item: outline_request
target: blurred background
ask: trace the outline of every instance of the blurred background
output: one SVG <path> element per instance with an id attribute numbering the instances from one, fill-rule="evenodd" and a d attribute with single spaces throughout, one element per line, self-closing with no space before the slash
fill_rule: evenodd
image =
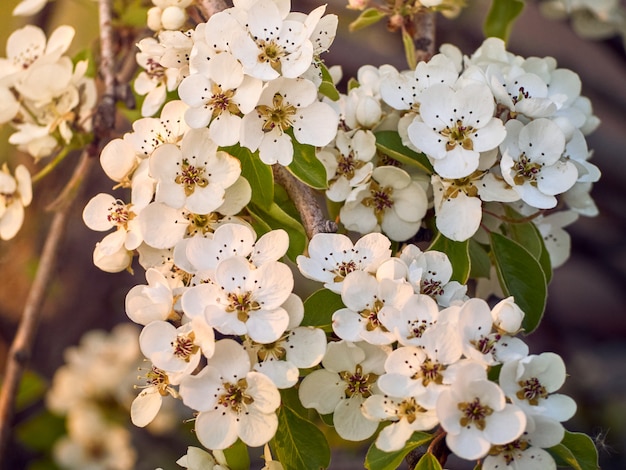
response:
<path id="1" fill-rule="evenodd" d="M 577 36 L 566 21 L 549 20 L 541 15 L 535 2 L 529 0 L 512 33 L 507 49 L 522 56 L 553 56 L 561 67 L 572 69 L 580 75 L 583 85 L 582 94 L 590 98 L 601 125 L 588 139 L 590 149 L 594 149 L 593 163 L 602 170 L 602 178 L 594 187 L 592 194 L 600 210 L 599 217 L 581 219 L 567 229 L 572 239 L 572 255 L 568 262 L 557 270 L 549 287 L 548 308 L 539 330 L 526 338 L 533 354 L 551 350 L 563 356 L 569 376 L 563 391 L 575 399 L 579 407 L 577 414 L 566 424 L 567 430 L 585 432 L 597 440 L 603 470 L 626 469 L 626 55 L 621 38 L 590 42 Z M 101 273 L 91 262 L 92 249 L 102 235 L 86 229 L 81 220 L 82 207 L 95 193 L 111 190 L 111 182 L 97 168 L 82 188 L 60 254 L 58 268 L 46 300 L 31 367 L 48 381 L 64 361 L 63 352 L 69 346 L 77 344 L 86 331 L 96 328 L 109 330 L 118 323 L 128 321 L 124 311 L 124 297 L 131 286 L 145 282 L 142 272 L 114 274 Z M 63 186 L 64 178 L 48 178 L 36 188 L 33 204 L 28 208 L 25 226 L 13 241 L 0 243 L 0 371 L 15 331 L 50 219 L 43 211 Z M 342 64 L 345 77 L 355 76 L 359 65 L 389 63 L 401 69 L 406 69 L 400 38 L 387 33 L 383 24 L 354 33 L 348 33 L 348 23 L 357 17 L 356 12 L 345 9 L 345 1 L 331 0 L 327 9 L 340 15 L 339 35 L 325 58 L 327 65 Z M 96 2 L 76 0 L 56 0 L 34 20 L 49 32 L 58 24 L 72 24 L 77 30 L 70 55 L 95 42 L 97 10 Z M 471 4 L 455 21 L 437 17 L 437 43 L 453 43 L 470 55 L 483 41 L 481 27 L 490 2 L 470 0 Z M 18 0 L 3 0 L 0 9 L 0 55 L 5 56 L 6 38 L 24 22 L 9 15 Z M 359 448 L 337 453 L 330 465 L 334 469 L 362 468 L 362 457 L 352 458 Z M 0 130 L 0 165 L 5 161 L 31 163 L 6 145 L 9 128 Z M 38 453 L 15 444 L 11 453 L 13 469 L 25 468 Z M 140 468 L 154 468 L 160 464 L 142 450 L 139 436 Z M 307 12 L 319 4 L 311 1 L 292 0 L 292 10 Z M 40 402 L 17 415 L 17 420 L 23 420 L 43 406 Z M 173 463 L 184 451 L 184 447 L 173 448 L 170 468 L 177 468 Z M 68 174 L 75 160 L 69 159 L 60 170 L 59 175 Z"/>

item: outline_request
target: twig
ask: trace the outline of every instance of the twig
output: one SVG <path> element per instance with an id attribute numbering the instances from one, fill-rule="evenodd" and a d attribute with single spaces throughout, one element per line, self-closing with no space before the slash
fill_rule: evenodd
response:
<path id="1" fill-rule="evenodd" d="M 337 231 L 337 225 L 326 218 L 318 202 L 316 195 L 312 189 L 297 179 L 283 167 L 279 165 L 274 165 L 273 168 L 274 175 L 277 183 L 284 187 L 299 212 L 307 235 L 309 239 L 317 233 L 332 233 Z"/>
<path id="2" fill-rule="evenodd" d="M 51 224 L 43 249 L 35 278 L 28 294 L 17 332 L 8 354 L 3 383 L 0 392 L 0 462 L 4 462 L 11 429 L 17 392 L 24 371 L 30 358 L 41 315 L 41 308 L 47 288 L 53 275 L 56 264 L 56 257 L 60 243 L 64 236 L 66 223 L 71 211 L 72 204 L 65 204 L 56 212 Z M 84 178 L 94 159 L 90 158 L 88 152 L 83 152 L 71 181 L 78 177 Z"/>

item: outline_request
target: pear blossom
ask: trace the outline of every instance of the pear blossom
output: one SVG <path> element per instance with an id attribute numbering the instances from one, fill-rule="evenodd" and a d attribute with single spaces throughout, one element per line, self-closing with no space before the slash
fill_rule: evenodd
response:
<path id="1" fill-rule="evenodd" d="M 215 449 L 212 454 L 202 449 L 192 446 L 188 446 L 186 454 L 176 461 L 177 464 L 189 470 L 228 470 L 228 466 L 223 452 Z"/>
<path id="2" fill-rule="evenodd" d="M 183 138 L 180 148 L 173 144 L 163 144 L 156 149 L 150 157 L 150 174 L 157 181 L 156 200 L 176 209 L 184 207 L 193 213 L 206 214 L 212 212 L 222 205 L 225 195 L 225 189 L 236 182 L 241 172 L 240 162 L 236 158 L 225 152 L 217 150 L 217 145 L 210 139 L 208 129 L 189 130 Z"/>
<path id="3" fill-rule="evenodd" d="M 141 391 L 135 398 L 131 404 L 130 411 L 131 420 L 136 427 L 144 427 L 150 424 L 155 419 L 163 404 L 163 398 L 169 395 L 175 398 L 179 397 L 178 392 L 173 386 L 180 384 L 181 379 L 187 375 L 185 372 L 173 373 L 169 373 L 154 366 L 152 366 L 145 376 L 147 385 L 141 387 Z"/>
<path id="4" fill-rule="evenodd" d="M 11 175 L 5 162 L 0 171 L 0 238 L 3 240 L 8 240 L 14 237 L 22 226 L 24 218 L 24 207 L 27 207 L 32 202 L 32 190 L 30 173 L 24 165 L 18 165 L 15 170 L 15 176 Z"/>
<path id="5" fill-rule="evenodd" d="M 139 342 L 142 353 L 152 362 L 154 366 L 167 372 L 178 372 L 189 373 L 193 372 L 199 363 L 202 355 L 209 358 L 214 353 L 215 337 L 213 330 L 201 318 L 197 317 L 190 322 L 184 324 L 177 328 L 170 323 L 159 320 L 151 322 L 144 327 L 139 337 Z"/>
<path id="6" fill-rule="evenodd" d="M 170 286 L 167 278 L 155 268 L 151 268 L 146 271 L 146 275 L 147 285 L 139 285 L 135 286 L 127 293 L 125 302 L 126 312 L 129 318 L 135 322 L 144 325 L 157 320 L 166 320 L 172 317 L 176 318 L 178 315 L 173 311 L 175 300 L 173 289 Z"/>
<path id="7" fill-rule="evenodd" d="M 538 355 L 530 355 L 526 357 L 504 363 L 500 372 L 499 381 L 500 385 L 512 403 L 523 409 L 528 418 L 528 430 L 531 432 L 535 430 L 535 416 L 540 422 L 547 421 L 559 423 L 572 417 L 576 410 L 576 405 L 573 399 L 563 394 L 555 393 L 564 383 L 566 376 L 565 366 L 561 357 L 554 353 L 546 352 Z M 563 435 L 563 430 L 556 433 L 554 446 L 559 443 Z"/>
<path id="8" fill-rule="evenodd" d="M 414 289 L 416 293 L 429 296 L 437 302 L 441 307 L 447 307 L 457 300 L 462 300 L 468 288 L 462 285 L 457 281 L 451 280 L 453 271 L 451 262 L 445 253 L 433 250 L 422 252 L 419 248 L 414 245 L 407 245 L 400 254 L 400 258 L 408 266 L 407 279 Z"/>
<path id="9" fill-rule="evenodd" d="M 209 135 L 219 146 L 228 146 L 236 144 L 239 140 L 241 120 L 240 114 L 246 114 L 252 111 L 257 104 L 262 90 L 262 81 L 243 74 L 243 67 L 230 53 L 222 53 L 217 55 L 210 60 L 204 73 L 196 73 L 189 76 L 182 81 L 178 89 L 181 99 L 190 106 L 185 115 L 186 122 L 193 128 L 199 128 L 209 126 Z"/>
<path id="10" fill-rule="evenodd" d="M 353 342 L 364 341 L 374 344 L 390 344 L 396 340 L 396 335 L 385 327 L 379 316 L 393 317 L 398 315 L 405 304 L 413 294 L 413 288 L 407 283 L 402 283 L 387 279 L 378 280 L 373 276 L 363 271 L 357 270 L 347 275 L 343 283 L 341 297 L 346 307 L 338 310 L 332 315 L 332 327 L 336 335 L 342 339 Z"/>
<path id="11" fill-rule="evenodd" d="M 148 27 L 153 31 L 170 30 L 177 30 L 181 28 L 186 21 L 187 17 L 185 10 L 188 6 L 192 4 L 194 0 L 152 0 L 154 6 L 148 10 L 147 23 Z"/>
<path id="12" fill-rule="evenodd" d="M 293 276 L 288 266 L 279 262 L 266 262 L 257 268 L 242 256 L 233 256 L 221 261 L 215 269 L 215 283 L 198 285 L 191 288 L 184 293 L 181 300 L 183 310 L 189 317 L 204 316 L 208 324 L 223 334 L 248 335 L 252 340 L 262 343 L 270 343 L 278 340 L 288 327 L 289 315 L 282 306 L 289 296 L 293 287 Z"/>
<path id="13" fill-rule="evenodd" d="M 255 110 L 243 116 L 240 140 L 241 145 L 253 151 L 259 150 L 259 158 L 267 165 L 277 163 L 286 166 L 292 162 L 294 153 L 291 132 L 298 143 L 322 147 L 330 143 L 336 134 L 339 117 L 330 105 L 317 101 L 317 89 L 313 82 L 303 79 L 290 79 L 280 77 L 265 85 Z"/>
<path id="14" fill-rule="evenodd" d="M 428 156 L 436 172 L 444 178 L 463 178 L 473 173 L 479 166 L 480 153 L 494 150 L 507 135 L 502 122 L 493 116 L 495 108 L 494 98 L 490 90 L 485 84 L 472 83 L 457 89 L 445 84 L 435 84 L 421 93 L 420 119 L 415 119 L 408 129 L 408 137 L 414 145 Z"/>
<path id="15" fill-rule="evenodd" d="M 416 234 L 426 213 L 428 202 L 425 190 L 405 171 L 399 168 L 391 166 L 379 166 L 372 173 L 372 177 L 370 181 L 355 188 L 346 199 L 344 206 L 340 209 L 340 219 L 347 229 L 365 233 L 376 231 L 383 231 L 391 240 L 398 241 L 406 240 Z"/>
<path id="16" fill-rule="evenodd" d="M 374 167 L 371 161 L 376 153 L 376 140 L 374 135 L 370 130 L 358 130 L 346 132 L 339 129 L 334 144 L 324 148 L 315 155 L 325 165 L 329 187 L 326 191 L 326 195 L 331 201 L 340 202 L 347 198 L 352 189 L 364 183 L 370 177 Z"/>
<path id="17" fill-rule="evenodd" d="M 136 78 L 133 85 L 137 94 L 145 97 L 142 105 L 141 112 L 143 117 L 152 116 L 165 104 L 167 91 L 173 91 L 178 86 L 182 78 L 177 69 L 164 67 L 160 62 L 161 58 L 164 53 L 164 47 L 154 38 L 143 38 L 137 45 L 140 51 L 136 55 L 137 62 L 143 70 Z"/>
<path id="18" fill-rule="evenodd" d="M 466 301 L 462 306 L 458 315 L 459 321 L 458 327 L 462 338 L 464 356 L 486 365 L 493 365 L 528 356 L 528 346 L 519 338 L 511 336 L 508 332 L 501 332 L 494 328 L 494 317 L 488 304 L 482 298 L 473 298 Z M 495 320 L 500 327 L 504 325 L 501 320 Z"/>
<path id="19" fill-rule="evenodd" d="M 476 460 L 487 455 L 492 445 L 500 445 L 508 443 L 521 436 L 526 426 L 526 414 L 517 406 L 506 403 L 505 395 L 498 385 L 488 380 L 485 369 L 480 364 L 468 363 L 459 370 L 453 384 L 441 393 L 437 401 L 436 409 L 441 425 L 446 432 L 446 444 L 459 457 L 469 460 Z"/>
<path id="20" fill-rule="evenodd" d="M 578 173 L 573 163 L 559 159 L 565 148 L 565 138 L 559 127 L 550 120 L 544 119 L 537 119 L 524 126 L 520 121 L 512 120 L 506 123 L 507 137 L 501 148 L 503 154 L 500 165 L 503 177 L 528 205 L 541 209 L 548 209 L 556 206 L 557 202 L 556 195 L 564 192 L 573 186 L 578 177 Z"/>
<path id="21" fill-rule="evenodd" d="M 389 239 L 380 233 L 372 233 L 365 235 L 354 243 L 344 234 L 335 234 L 317 233 L 310 241 L 308 247 L 308 257 L 300 254 L 296 259 L 297 265 L 301 273 L 307 278 L 319 281 L 324 283 L 324 287 L 336 293 L 341 293 L 343 282 L 348 274 L 358 269 L 370 273 L 374 273 L 381 263 L 390 258 L 391 254 Z"/>
<path id="22" fill-rule="evenodd" d="M 466 361 L 460 361 L 462 351 L 458 335 L 454 333 L 455 325 L 450 323 L 445 325 L 441 324 L 431 328 L 430 334 L 424 335 L 424 341 L 418 346 L 407 346 L 396 349 L 389 355 L 385 363 L 385 373 L 378 378 L 378 385 L 385 394 L 395 397 L 414 397 L 417 404 L 426 409 L 434 409 L 439 395 L 454 383 L 458 369 Z"/>
<path id="23" fill-rule="evenodd" d="M 544 449 L 537 447 L 529 446 L 528 442 L 523 439 L 519 439 L 510 443 L 501 445 L 493 446 L 489 453 L 485 458 L 482 464 L 483 470 L 498 470 L 502 468 L 507 468 L 513 470 L 531 470 L 535 469 L 548 470 L 556 470 L 557 467 L 553 457 Z"/>
<path id="24" fill-rule="evenodd" d="M 363 412 L 368 416 L 383 421 L 392 421 L 392 423 L 381 430 L 376 439 L 375 443 L 376 447 L 386 452 L 400 451 L 415 431 L 429 431 L 439 423 L 434 408 L 426 409 L 419 405 L 413 397 L 400 398 L 377 394 L 367 398 L 363 405 Z"/>
<path id="25" fill-rule="evenodd" d="M 185 404 L 199 412 L 195 421 L 195 433 L 201 443 L 209 449 L 224 449 L 234 443 L 239 438 L 246 444 L 252 447 L 263 445 L 273 437 L 278 425 L 276 411 L 281 402 L 278 390 L 269 378 L 258 372 L 250 371 L 250 361 L 247 353 L 241 345 L 231 339 L 224 339 L 216 342 L 214 355 L 209 359 L 207 365 L 196 376 L 187 376 L 182 379 L 179 392 Z"/>
<path id="26" fill-rule="evenodd" d="M 143 239 L 140 228 L 137 223 L 136 217 L 142 208 L 131 204 L 125 204 L 123 201 L 115 199 L 112 195 L 104 193 L 99 193 L 90 200 L 83 210 L 83 220 L 90 229 L 97 231 L 106 231 L 115 227 L 116 231 L 106 236 L 100 244 L 99 249 L 104 254 L 111 254 L 117 252 L 122 245 L 128 250 L 134 250 L 142 243 Z"/>
<path id="27" fill-rule="evenodd" d="M 305 408 L 313 408 L 323 415 L 333 413 L 334 428 L 343 439 L 354 441 L 359 441 L 369 437 L 377 430 L 378 422 L 365 416 L 362 411 L 362 405 L 367 398 L 378 391 L 375 383 L 378 376 L 384 372 L 383 363 L 389 351 L 385 348 L 364 342 L 354 343 L 343 341 L 328 343 L 326 354 L 322 362 L 323 369 L 315 370 L 303 379 L 298 390 L 299 398 Z"/>

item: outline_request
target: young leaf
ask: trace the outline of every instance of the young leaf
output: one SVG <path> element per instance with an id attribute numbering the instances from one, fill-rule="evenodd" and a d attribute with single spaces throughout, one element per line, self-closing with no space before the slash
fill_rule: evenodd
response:
<path id="1" fill-rule="evenodd" d="M 272 229 L 282 228 L 288 233 L 290 242 L 287 254 L 291 260 L 295 260 L 296 256 L 303 253 L 306 246 L 307 240 L 304 228 L 300 222 L 293 218 L 288 214 L 276 203 L 272 203 L 269 208 L 264 208 L 252 203 L 247 208 L 251 215 L 256 219 L 263 222 Z"/>
<path id="2" fill-rule="evenodd" d="M 322 78 L 322 82 L 319 88 L 319 92 L 323 95 L 334 101 L 339 101 L 340 95 L 333 81 L 333 79 L 328 69 L 323 62 L 319 62 Z"/>
<path id="3" fill-rule="evenodd" d="M 397 131 L 380 131 L 375 134 L 376 140 L 376 145 L 379 151 L 404 164 L 412 166 L 416 166 L 425 172 L 429 175 L 433 173 L 433 169 L 427 157 L 422 153 L 418 153 L 411 149 L 403 145 L 401 138 Z"/>
<path id="4" fill-rule="evenodd" d="M 505 295 L 513 295 L 516 303 L 525 313 L 523 326 L 526 333 L 532 332 L 538 325 L 544 312 L 547 296 L 547 286 L 546 277 L 540 264 L 529 251 L 517 242 L 497 233 L 493 232 L 490 235 L 492 249 L 499 281 Z"/>
<path id="5" fill-rule="evenodd" d="M 227 147 L 221 147 L 220 149 L 232 155 L 240 160 L 241 164 L 241 175 L 246 178 L 250 184 L 252 191 L 251 201 L 255 204 L 264 208 L 269 208 L 274 199 L 274 193 L 273 174 L 271 168 L 260 160 L 257 152 L 253 153 L 248 149 L 237 145 Z"/>
<path id="6" fill-rule="evenodd" d="M 582 433 L 574 433 L 566 431 L 562 443 L 547 450 L 554 458 L 558 466 L 566 466 L 578 470 L 597 470 L 600 468 L 598 462 L 598 453 L 592 439 L 588 436 Z"/>
<path id="7" fill-rule="evenodd" d="M 435 456 L 431 453 L 425 453 L 420 459 L 417 464 L 414 468 L 414 470 L 442 470 L 442 466 Z"/>
<path id="8" fill-rule="evenodd" d="M 234 444 L 224 450 L 224 454 L 230 470 L 246 470 L 250 468 L 250 459 L 247 445 L 238 439 Z"/>
<path id="9" fill-rule="evenodd" d="M 429 442 L 433 437 L 432 435 L 424 432 L 415 432 L 412 436 L 406 443 L 404 448 L 398 451 L 392 452 L 385 452 L 377 448 L 374 442 L 369 448 L 365 460 L 365 467 L 369 470 L 393 470 L 399 467 L 408 453 L 417 448 Z"/>
<path id="10" fill-rule="evenodd" d="M 521 0 L 492 0 L 492 4 L 484 24 L 483 29 L 485 37 L 496 37 L 501 39 L 507 41 L 511 31 L 513 23 L 523 10 L 525 3 Z"/>
<path id="11" fill-rule="evenodd" d="M 272 441 L 275 454 L 285 470 L 303 470 L 308 469 L 315 470 L 328 467 L 330 460 L 330 449 L 324 434 L 311 422 L 303 418 L 287 407 L 281 405 L 278 415 L 279 422 L 277 431 Z"/>
<path id="12" fill-rule="evenodd" d="M 357 19 L 350 23 L 349 27 L 349 31 L 353 32 L 358 30 L 369 26 L 376 23 L 385 17 L 386 15 L 378 10 L 374 8 L 368 8 L 361 13 Z"/>
<path id="13" fill-rule="evenodd" d="M 292 137 L 292 141 L 294 149 L 294 154 L 292 163 L 287 168 L 294 176 L 307 185 L 315 189 L 324 189 L 328 188 L 326 170 L 323 164 L 316 156 L 315 147 L 310 145 L 300 144 L 296 139 Z"/>
<path id="14" fill-rule="evenodd" d="M 453 267 L 453 271 L 451 279 L 460 282 L 461 284 L 465 284 L 469 277 L 471 267 L 471 263 L 469 251 L 469 241 L 459 242 L 454 241 L 447 238 L 440 233 L 438 233 L 432 242 L 428 249 L 445 253 L 448 257 Z"/>
<path id="15" fill-rule="evenodd" d="M 315 326 L 323 329 L 328 332 L 332 331 L 332 316 L 335 311 L 345 307 L 341 299 L 341 296 L 326 289 L 320 289 L 309 296 L 304 302 L 304 317 L 301 323 L 302 326 Z"/>
<path id="16" fill-rule="evenodd" d="M 414 40 L 412 35 L 404 28 L 402 30 L 402 40 L 404 48 L 406 61 L 409 69 L 412 70 L 416 69 L 417 64 L 416 49 Z"/>
<path id="17" fill-rule="evenodd" d="M 531 222 L 523 223 L 511 223 L 506 225 L 506 231 L 510 238 L 525 247 L 535 258 L 541 266 L 546 277 L 546 282 L 549 283 L 552 276 L 552 267 L 547 249 L 545 246 L 543 238 L 535 224 Z"/>

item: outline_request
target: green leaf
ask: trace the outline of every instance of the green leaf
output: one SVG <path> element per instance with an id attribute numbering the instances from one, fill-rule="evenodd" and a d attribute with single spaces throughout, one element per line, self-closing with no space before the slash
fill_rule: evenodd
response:
<path id="1" fill-rule="evenodd" d="M 220 147 L 220 149 L 239 159 L 241 163 L 241 175 L 249 181 L 252 191 L 251 202 L 264 208 L 269 208 L 273 202 L 274 198 L 274 183 L 271 167 L 262 162 L 258 156 L 258 152 L 253 153 L 248 149 L 239 145 L 225 147 Z"/>
<path id="2" fill-rule="evenodd" d="M 370 470 L 393 470 L 399 467 L 408 453 L 432 440 L 433 436 L 430 434 L 422 432 L 415 432 L 406 443 L 403 449 L 393 452 L 385 452 L 377 448 L 374 442 L 369 448 L 365 460 L 365 467 Z"/>
<path id="3" fill-rule="evenodd" d="M 470 268 L 470 277 L 474 279 L 481 278 L 489 278 L 490 276 L 491 261 L 487 251 L 482 245 L 472 238 L 469 241 Z"/>
<path id="4" fill-rule="evenodd" d="M 483 30 L 485 37 L 496 37 L 506 41 L 508 40 L 513 24 L 524 8 L 524 4 L 523 0 L 492 0 L 492 5 L 483 26 Z"/>
<path id="5" fill-rule="evenodd" d="M 356 20 L 349 24 L 349 31 L 352 32 L 362 29 L 376 23 L 381 20 L 387 16 L 382 12 L 374 8 L 368 8 L 363 11 Z"/>
<path id="6" fill-rule="evenodd" d="M 334 312 L 342 308 L 345 308 L 340 295 L 325 289 L 320 289 L 309 296 L 304 302 L 304 317 L 301 323 L 304 326 L 313 326 L 321 328 L 328 332 L 332 331 L 332 316 Z"/>
<path id="7" fill-rule="evenodd" d="M 410 70 L 414 70 L 416 68 L 417 64 L 416 49 L 414 40 L 412 35 L 404 28 L 402 30 L 402 40 L 404 48 L 405 56 L 408 67 Z"/>
<path id="8" fill-rule="evenodd" d="M 45 380 L 39 375 L 33 371 L 27 370 L 23 375 L 18 388 L 15 407 L 16 411 L 21 411 L 33 404 L 44 396 L 48 386 Z"/>
<path id="9" fill-rule="evenodd" d="M 308 469 L 315 470 L 328 467 L 331 455 L 328 443 L 323 433 L 311 422 L 303 418 L 287 407 L 281 405 L 278 415 L 278 428 L 272 441 L 276 456 L 285 470 L 303 470 Z"/>
<path id="10" fill-rule="evenodd" d="M 316 154 L 315 147 L 310 145 L 300 144 L 292 135 L 292 141 L 294 150 L 294 154 L 292 163 L 286 167 L 294 176 L 304 183 L 313 188 L 322 190 L 328 188 L 326 170 L 321 161 L 317 158 Z"/>
<path id="11" fill-rule="evenodd" d="M 248 205 L 248 211 L 257 221 L 262 222 L 260 235 L 266 232 L 262 227 L 269 227 L 272 229 L 283 229 L 288 233 L 290 242 L 287 254 L 290 259 L 294 262 L 296 257 L 304 252 L 307 242 L 307 238 L 302 224 L 287 213 L 276 203 L 272 203 L 268 208 L 264 208 L 252 203 Z"/>
<path id="12" fill-rule="evenodd" d="M 300 416 L 300 417 L 305 418 L 309 415 L 309 410 L 304 407 L 301 402 L 298 395 L 298 391 L 295 387 L 291 387 L 286 389 L 280 389 L 281 401 L 282 406 L 288 407 L 292 411 Z"/>
<path id="13" fill-rule="evenodd" d="M 66 433 L 65 426 L 65 418 L 54 415 L 45 409 L 40 413 L 34 415 L 26 420 L 19 423 L 16 427 L 15 432 L 18 440 L 26 447 L 32 450 L 39 451 L 45 451 L 50 450 L 55 441 Z"/>
<path id="14" fill-rule="evenodd" d="M 247 445 L 238 439 L 234 444 L 224 450 L 225 457 L 228 464 L 228 468 L 231 470 L 248 470 L 250 467 L 250 459 Z"/>
<path id="15" fill-rule="evenodd" d="M 574 433 L 565 431 L 565 436 L 560 444 L 546 450 L 553 456 L 558 466 L 566 466 L 578 470 L 597 470 L 600 468 L 598 462 L 598 453 L 593 441 L 590 437 L 582 433 Z"/>
<path id="16" fill-rule="evenodd" d="M 445 253 L 448 257 L 453 267 L 453 271 L 451 279 L 459 282 L 464 285 L 469 278 L 471 263 L 469 249 L 469 241 L 459 242 L 448 239 L 440 233 L 438 233 L 427 250 L 439 251 Z"/>
<path id="17" fill-rule="evenodd" d="M 403 145 L 401 138 L 397 131 L 380 131 L 375 133 L 376 141 L 376 145 L 379 151 L 400 162 L 412 166 L 416 166 L 424 171 L 429 175 L 433 173 L 433 168 L 425 154 L 417 152 Z"/>
<path id="18" fill-rule="evenodd" d="M 543 238 L 534 222 L 528 222 L 520 223 L 514 222 L 505 225 L 506 231 L 510 238 L 526 248 L 535 258 L 539 263 L 543 270 L 546 278 L 546 282 L 549 283 L 552 277 L 552 267 L 548 252 L 545 246 Z"/>
<path id="19" fill-rule="evenodd" d="M 530 333 L 538 326 L 545 308 L 547 296 L 547 286 L 546 277 L 540 264 L 530 252 L 517 242 L 493 231 L 490 235 L 492 249 L 499 281 L 505 295 L 514 297 L 515 302 L 525 313 L 523 324 L 526 333 Z"/>
<path id="20" fill-rule="evenodd" d="M 414 470 L 442 470 L 442 466 L 435 456 L 431 453 L 425 453 L 420 459 L 417 464 L 414 468 Z"/>
<path id="21" fill-rule="evenodd" d="M 319 62 L 322 78 L 322 82 L 319 88 L 319 92 L 323 95 L 334 101 L 339 101 L 340 95 L 333 81 L 333 79 L 328 69 L 323 62 Z"/>

